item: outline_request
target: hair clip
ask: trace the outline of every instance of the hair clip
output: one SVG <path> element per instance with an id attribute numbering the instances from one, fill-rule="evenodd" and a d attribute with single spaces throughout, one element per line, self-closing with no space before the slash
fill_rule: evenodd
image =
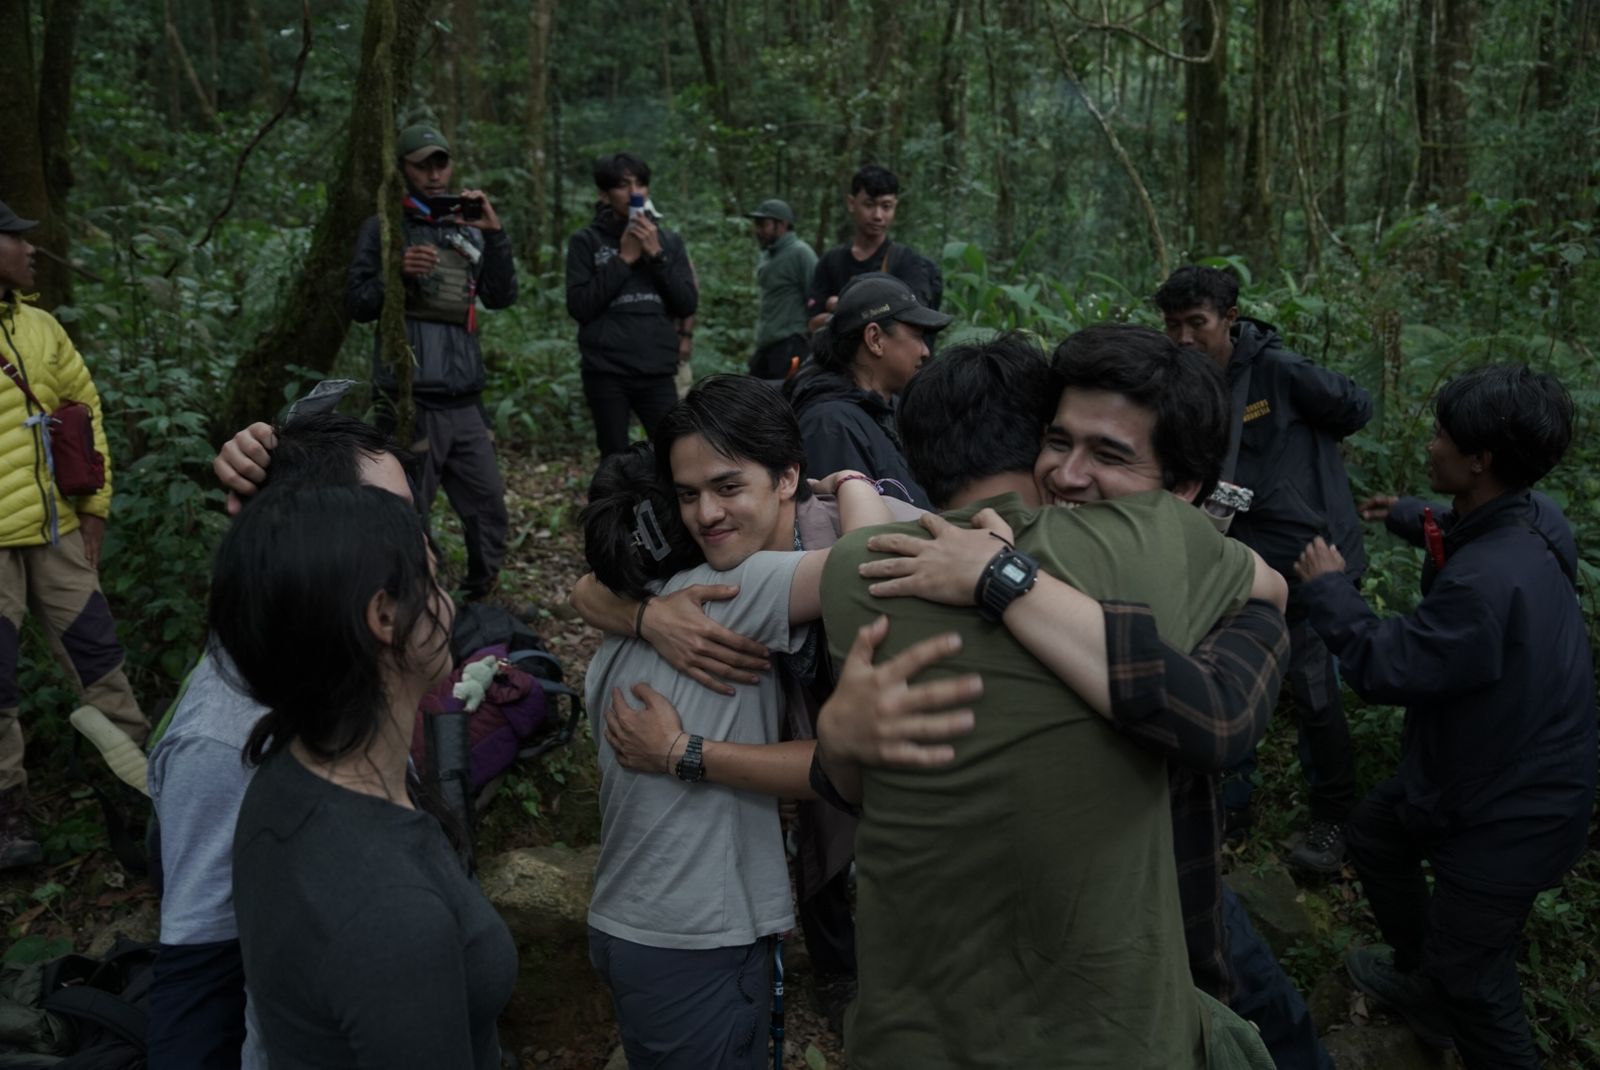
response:
<path id="1" fill-rule="evenodd" d="M 661 561 L 669 555 L 671 550 L 652 505 L 648 499 L 637 504 L 634 509 L 635 525 L 632 543 L 648 552 L 655 561 Z"/>

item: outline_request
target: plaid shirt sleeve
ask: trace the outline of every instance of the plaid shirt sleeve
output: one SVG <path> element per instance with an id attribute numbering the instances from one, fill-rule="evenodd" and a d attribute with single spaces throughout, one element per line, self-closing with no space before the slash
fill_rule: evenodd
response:
<path id="1" fill-rule="evenodd" d="M 1222 773 L 1242 760 L 1263 736 L 1279 692 L 1289 649 L 1288 632 L 1283 614 L 1267 602 L 1252 600 L 1233 616 L 1222 619 L 1191 653 L 1181 652 L 1160 639 L 1151 610 L 1140 604 L 1109 601 L 1102 603 L 1105 621 L 1113 724 L 1118 729 L 1161 751 L 1179 765 L 1201 772 Z"/>
<path id="2" fill-rule="evenodd" d="M 1194 983 L 1214 998 L 1229 1004 L 1233 995 L 1222 909 L 1218 861 L 1223 833 L 1217 774 L 1236 763 L 1262 736 L 1277 698 L 1290 643 L 1284 616 L 1268 603 L 1253 600 L 1236 614 L 1219 622 L 1193 651 L 1185 655 L 1160 639 L 1151 610 L 1141 604 L 1104 602 L 1113 726 L 1168 755 L 1175 857 L 1188 956 Z"/>

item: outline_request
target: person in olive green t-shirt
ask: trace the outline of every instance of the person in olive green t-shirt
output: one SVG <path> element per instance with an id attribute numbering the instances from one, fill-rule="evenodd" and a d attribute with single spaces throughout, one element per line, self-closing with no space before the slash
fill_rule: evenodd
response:
<path id="1" fill-rule="evenodd" d="M 752 234 L 762 250 L 756 271 L 760 302 L 754 341 L 755 352 L 749 364 L 750 374 L 764 379 L 782 379 L 788 376 L 795 357 L 803 360 L 809 349 L 806 300 L 818 258 L 812 247 L 792 232 L 797 218 L 787 202 L 775 198 L 766 200 L 746 216 L 752 221 Z"/>
<path id="2" fill-rule="evenodd" d="M 948 766 L 921 770 L 863 769 L 863 816 L 857 839 L 860 995 L 846 1033 L 851 1064 L 861 1070 L 895 1066 L 1204 1067 L 1208 1013 L 1190 979 L 1178 904 L 1165 761 L 1111 728 L 1000 626 L 964 609 L 911 599 L 874 600 L 856 566 L 873 559 L 862 531 L 838 542 L 822 580 L 826 630 L 838 658 L 857 629 L 887 610 L 892 624 L 882 657 L 947 630 L 961 633 L 964 648 L 928 672 L 934 678 L 982 670 L 985 694 L 973 705 L 977 725 Z M 1252 555 L 1218 536 L 1199 510 L 1163 490 L 1077 508 L 1028 509 L 1016 494 L 986 500 L 945 516 L 962 525 L 982 506 L 994 507 L 1042 569 L 1091 596 L 1149 603 L 1167 640 L 1185 650 L 1248 597 L 1255 571 Z M 917 524 L 875 530 L 927 535 Z"/>

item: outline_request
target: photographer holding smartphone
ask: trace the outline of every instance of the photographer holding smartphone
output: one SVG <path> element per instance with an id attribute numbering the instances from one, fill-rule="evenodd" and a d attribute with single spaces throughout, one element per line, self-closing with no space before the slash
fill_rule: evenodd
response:
<path id="1" fill-rule="evenodd" d="M 599 196 L 592 222 L 569 238 L 566 271 L 567 309 L 577 322 L 583 390 L 595 423 L 597 441 L 602 457 L 627 447 L 630 413 L 637 415 L 647 435 L 678 400 L 675 378 L 680 364 L 689 358 L 698 293 L 694 271 L 681 236 L 662 227 L 649 195 L 650 167 L 640 157 L 624 152 L 598 157 L 592 172 Z"/>
<path id="2" fill-rule="evenodd" d="M 449 143 L 436 128 L 418 123 L 401 131 L 396 140 L 398 162 L 407 184 L 403 222 L 406 244 L 402 265 L 407 337 L 416 361 L 410 387 L 417 420 L 410 447 L 417 456 L 417 507 L 425 521 L 441 486 L 462 521 L 469 563 L 462 591 L 469 600 L 483 597 L 493 590 L 505 552 L 507 521 L 503 484 L 481 399 L 486 374 L 478 337 L 477 301 L 492 310 L 507 307 L 517 299 L 517 285 L 511 243 L 487 194 L 473 188 L 450 194 L 453 172 Z M 348 279 L 346 303 L 351 318 L 361 323 L 378 320 L 385 298 L 378 220 L 374 215 L 362 225 Z M 373 372 L 380 428 L 392 433 L 399 388 L 396 373 L 383 362 L 375 340 Z"/>

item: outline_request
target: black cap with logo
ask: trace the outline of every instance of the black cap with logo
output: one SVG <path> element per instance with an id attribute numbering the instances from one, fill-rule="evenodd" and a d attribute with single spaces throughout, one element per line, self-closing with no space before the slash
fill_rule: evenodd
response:
<path id="1" fill-rule="evenodd" d="M 952 317 L 924 306 L 913 291 L 899 278 L 883 272 L 869 272 L 858 276 L 846 285 L 839 297 L 829 328 L 838 335 L 847 335 L 875 321 L 890 320 L 911 324 L 929 331 L 937 331 L 952 322 Z"/>

